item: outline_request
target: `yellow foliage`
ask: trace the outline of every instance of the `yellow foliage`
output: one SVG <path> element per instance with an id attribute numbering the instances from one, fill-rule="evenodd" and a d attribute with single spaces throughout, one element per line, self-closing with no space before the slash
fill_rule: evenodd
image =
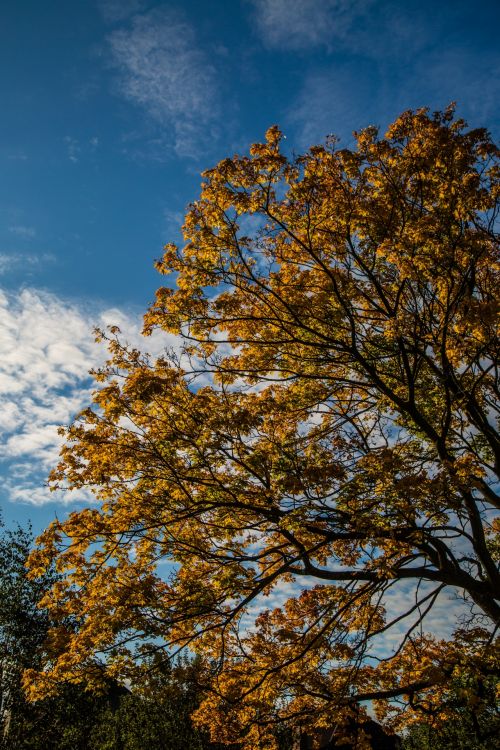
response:
<path id="1" fill-rule="evenodd" d="M 349 715 L 355 701 L 374 699 L 381 717 L 397 728 L 411 721 L 420 707 L 442 718 L 449 716 L 448 687 L 457 676 L 498 668 L 494 642 L 471 618 L 468 630 L 445 641 L 423 634 L 425 617 L 445 588 L 463 593 L 476 612 L 494 622 L 500 617 L 499 584 L 491 510 L 500 506 L 497 494 L 500 445 L 495 418 L 498 414 L 498 246 L 494 223 L 498 190 L 497 151 L 485 130 L 470 130 L 448 110 L 432 115 L 425 109 L 403 113 L 381 138 L 374 127 L 359 132 L 355 150 L 339 150 L 333 140 L 291 161 L 280 150 L 281 132 L 274 126 L 248 156 L 228 158 L 204 173 L 200 198 L 191 205 L 183 227 L 185 246 L 168 245 L 156 268 L 168 278 L 145 317 L 145 333 L 161 328 L 185 341 L 182 355 L 153 360 L 120 344 L 118 331 L 109 332 L 110 360 L 98 373 L 94 402 L 69 429 L 52 485 L 92 489 L 99 504 L 53 524 L 41 537 L 29 563 L 34 576 L 55 558 L 64 578 L 43 601 L 56 624 L 48 639 L 46 670 L 25 675 L 29 693 L 34 698 L 52 691 L 58 680 L 98 682 L 96 658 L 104 659 L 114 677 L 141 679 L 134 644 L 150 650 L 188 648 L 202 655 L 211 669 L 211 688 L 196 715 L 219 742 L 245 741 L 247 747 L 274 747 L 273 723 L 279 720 L 311 729 Z M 395 640 L 395 652 L 380 654 L 386 634 Z M 403 604 L 392 610 L 390 592 Z"/>

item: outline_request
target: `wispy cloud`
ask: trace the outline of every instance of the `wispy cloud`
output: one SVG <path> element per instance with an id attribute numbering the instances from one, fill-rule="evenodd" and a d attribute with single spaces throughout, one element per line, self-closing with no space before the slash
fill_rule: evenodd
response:
<path id="1" fill-rule="evenodd" d="M 333 53 L 339 50 L 351 52 L 370 59 L 398 58 L 399 61 L 409 59 L 433 40 L 442 44 L 442 36 L 447 22 L 438 9 L 430 20 L 428 14 L 417 6 L 395 2 L 377 3 L 373 0 L 250 0 L 258 34 L 267 48 L 291 51 L 306 51 L 321 47 L 328 52 Z"/>
<path id="2" fill-rule="evenodd" d="M 7 156 L 8 159 L 12 161 L 19 161 L 23 162 L 28 160 L 28 156 L 22 151 L 18 151 L 13 153 L 9 153 Z"/>
<path id="3" fill-rule="evenodd" d="M 471 51 L 457 47 L 441 50 L 436 46 L 420 57 L 413 66 L 393 67 L 390 61 L 375 63 L 371 60 L 358 58 L 355 68 L 347 63 L 332 63 L 328 67 L 312 69 L 304 74 L 301 85 L 292 101 L 284 118 L 289 134 L 302 150 L 322 141 L 329 133 L 341 137 L 343 146 L 354 146 L 352 133 L 370 125 L 380 126 L 382 132 L 404 110 L 427 106 L 432 110 L 444 109 L 451 101 L 456 101 L 458 114 L 466 118 L 472 127 L 487 126 L 497 135 L 500 125 L 497 102 L 500 94 L 500 68 L 497 56 L 485 51 L 479 63 Z M 390 66 L 390 78 L 386 73 Z"/>
<path id="4" fill-rule="evenodd" d="M 97 152 L 100 146 L 100 139 L 96 135 L 82 141 L 70 135 L 66 135 L 63 140 L 65 146 L 67 158 L 73 163 L 76 164 L 82 159 L 93 155 Z"/>
<path id="5" fill-rule="evenodd" d="M 64 142 L 66 146 L 67 154 L 69 160 L 74 163 L 78 163 L 81 151 L 81 147 L 78 140 L 70 136 L 64 136 Z"/>
<path id="6" fill-rule="evenodd" d="M 8 226 L 8 231 L 13 234 L 24 239 L 33 239 L 36 235 L 36 229 L 30 226 L 18 225 Z"/>
<path id="7" fill-rule="evenodd" d="M 301 50 L 322 45 L 331 46 L 334 42 L 345 38 L 358 17 L 364 13 L 371 4 L 371 0 L 251 0 L 258 31 L 265 45 L 271 48 L 294 50 Z"/>
<path id="8" fill-rule="evenodd" d="M 344 146 L 352 144 L 352 132 L 368 125 L 377 124 L 381 109 L 378 100 L 371 97 L 371 93 L 377 85 L 376 75 L 367 62 L 365 66 L 360 64 L 355 72 L 348 66 L 335 66 L 330 69 L 318 71 L 312 71 L 304 76 L 302 85 L 295 98 L 291 103 L 285 121 L 295 131 L 294 138 L 302 150 L 314 144 L 323 142 L 327 135 L 332 134 L 341 138 Z"/>
<path id="9" fill-rule="evenodd" d="M 90 402 L 93 383 L 88 374 L 90 368 L 102 362 L 106 354 L 104 347 L 95 344 L 92 332 L 94 326 L 118 325 L 124 332 L 124 337 L 134 346 L 158 352 L 165 346 L 175 346 L 177 341 L 174 336 L 159 335 L 147 341 L 147 348 L 140 334 L 141 320 L 116 309 L 104 309 L 92 314 L 77 305 L 65 301 L 52 294 L 34 289 L 25 289 L 16 294 L 0 292 L 0 460 L 10 466 L 5 475 L 10 477 L 4 487 L 11 500 L 37 504 L 70 497 L 54 497 L 44 486 L 48 472 L 57 462 L 62 438 L 57 433 L 58 427 L 69 423 L 74 415 Z"/>
<path id="10" fill-rule="evenodd" d="M 425 91 L 424 101 L 432 106 L 443 107 L 451 101 L 457 101 L 460 114 L 466 118 L 473 127 L 485 126 L 494 130 L 497 137 L 500 126 L 500 120 L 498 103 L 500 95 L 500 59 L 497 50 L 483 49 L 479 56 L 474 48 L 461 45 L 448 45 L 444 48 L 438 44 L 426 56 L 418 59 L 413 75 L 413 80 L 409 80 L 407 85 L 402 87 L 403 91 Z"/>
<path id="11" fill-rule="evenodd" d="M 33 271 L 41 265 L 48 263 L 52 263 L 56 260 L 55 256 L 49 253 L 43 253 L 39 255 L 22 253 L 0 253 L 0 276 L 4 275 L 13 271 L 21 269 Z"/>
<path id="12" fill-rule="evenodd" d="M 215 71 L 208 58 L 198 46 L 194 31 L 179 13 L 167 7 L 159 7 L 147 13 L 133 17 L 129 26 L 114 30 L 108 38 L 113 63 L 119 73 L 119 91 L 130 101 L 142 107 L 154 122 L 167 132 L 175 152 L 180 156 L 194 156 L 198 154 L 208 126 L 213 123 L 217 112 L 217 89 Z"/>
<path id="13" fill-rule="evenodd" d="M 182 242 L 183 237 L 182 234 L 182 227 L 184 223 L 184 212 L 173 210 L 170 208 L 165 208 L 163 212 L 164 222 L 164 231 L 165 237 L 167 237 L 169 242 Z"/>
<path id="14" fill-rule="evenodd" d="M 100 12 L 104 19 L 108 23 L 113 23 L 122 21 L 137 13 L 142 12 L 148 5 L 147 0 L 98 0 L 97 4 Z"/>

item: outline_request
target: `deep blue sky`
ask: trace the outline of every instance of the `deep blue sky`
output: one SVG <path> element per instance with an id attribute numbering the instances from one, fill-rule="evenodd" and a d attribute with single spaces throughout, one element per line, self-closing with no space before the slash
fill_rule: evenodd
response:
<path id="1" fill-rule="evenodd" d="M 335 132 L 349 145 L 352 131 L 373 123 L 383 128 L 405 108 L 444 108 L 452 99 L 472 126 L 487 126 L 498 136 L 500 123 L 498 35 L 500 4 L 484 0 L 406 1 L 364 0 L 192 0 L 159 3 L 143 0 L 14 0 L 2 4 L 0 28 L 0 355 L 0 468 L 3 478 L 0 496 L 6 521 L 32 519 L 37 530 L 55 515 L 69 510 L 64 498 L 47 495 L 43 481 L 57 454 L 56 424 L 65 422 L 90 398 L 85 373 L 102 354 L 92 343 L 91 328 L 94 323 L 120 322 L 132 339 L 137 336 L 141 316 L 160 281 L 152 265 L 165 242 L 177 240 L 184 207 L 199 192 L 200 172 L 224 156 L 244 151 L 274 122 L 283 127 L 290 150 L 299 151 Z"/>

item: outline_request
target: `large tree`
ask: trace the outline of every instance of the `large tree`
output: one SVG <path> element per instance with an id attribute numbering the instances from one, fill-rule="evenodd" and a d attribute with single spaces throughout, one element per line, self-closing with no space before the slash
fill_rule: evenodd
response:
<path id="1" fill-rule="evenodd" d="M 183 350 L 153 360 L 121 344 L 117 330 L 109 332 L 110 360 L 96 375 L 101 384 L 93 404 L 70 427 L 53 484 L 92 489 L 100 503 L 48 528 L 31 560 L 34 576 L 54 559 L 65 576 L 44 601 L 54 617 L 75 616 L 80 624 L 75 634 L 56 627 L 48 643 L 46 670 L 26 675 L 33 697 L 49 690 L 58 679 L 93 679 L 94 654 L 106 655 L 111 675 L 139 679 L 141 655 L 164 647 L 167 654 L 187 646 L 207 660 L 210 691 L 197 714 L 219 740 L 244 737 L 248 747 L 273 747 L 272 722 L 283 719 L 306 728 L 346 718 L 359 701 L 374 700 L 380 715 L 400 726 L 420 712 L 447 719 L 447 686 L 459 677 L 469 684 L 498 670 L 494 633 L 500 617 L 500 590 L 492 511 L 499 508 L 500 439 L 497 429 L 499 381 L 496 317 L 498 310 L 498 244 L 497 240 L 498 152 L 485 129 L 470 130 L 450 109 L 442 113 L 405 112 L 381 138 L 374 127 L 359 132 L 355 150 L 341 149 L 333 139 L 292 160 L 281 153 L 281 132 L 274 126 L 248 156 L 227 158 L 205 173 L 200 198 L 189 207 L 184 226 L 185 247 L 167 246 L 157 269 L 171 277 L 146 315 L 146 333 L 158 328 L 178 334 Z M 426 633 L 426 621 L 447 592 L 464 600 L 464 617 L 444 634 Z"/>

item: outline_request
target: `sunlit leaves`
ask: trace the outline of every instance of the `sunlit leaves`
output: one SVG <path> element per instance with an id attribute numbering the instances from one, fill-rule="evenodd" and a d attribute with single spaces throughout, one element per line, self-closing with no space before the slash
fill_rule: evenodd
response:
<path id="1" fill-rule="evenodd" d="M 272 127 L 263 142 L 205 172 L 200 198 L 189 208 L 184 225 L 185 247 L 167 246 L 157 268 L 176 282 L 160 290 L 144 321 L 147 334 L 157 327 L 184 337 L 182 364 L 172 356 L 153 361 L 122 346 L 112 332 L 109 363 L 99 373 L 94 405 L 69 428 L 60 466 L 53 472 L 53 483 L 92 488 L 101 504 L 47 530 L 31 560 L 35 573 L 55 557 L 65 580 L 44 603 L 57 615 L 73 613 L 81 623 L 77 632 L 53 637 L 47 672 L 31 678 L 32 692 L 47 690 L 46 680 L 87 678 L 98 655 L 108 660 L 112 674 L 139 680 L 140 664 L 134 650 L 190 647 L 206 660 L 209 691 L 197 714 L 220 741 L 243 737 L 248 747 L 274 747 L 273 722 L 285 720 L 303 727 L 324 726 L 335 716 L 348 718 L 357 699 L 378 699 L 378 709 L 396 728 L 424 711 L 446 717 L 449 682 L 468 669 L 496 670 L 493 642 L 474 623 L 478 616 L 496 622 L 500 613 L 491 510 L 500 506 L 496 491 L 500 449 L 497 427 L 499 382 L 497 329 L 498 245 L 495 233 L 498 155 L 485 130 L 470 130 L 449 111 L 434 114 L 405 112 L 382 139 L 373 127 L 358 133 L 356 151 L 339 150 L 334 139 L 291 161 L 280 151 L 280 131 Z M 463 593 L 472 607 L 467 638 L 441 639 L 423 633 L 427 617 L 445 588 Z M 387 605 L 394 590 L 405 600 L 392 612 Z"/>

